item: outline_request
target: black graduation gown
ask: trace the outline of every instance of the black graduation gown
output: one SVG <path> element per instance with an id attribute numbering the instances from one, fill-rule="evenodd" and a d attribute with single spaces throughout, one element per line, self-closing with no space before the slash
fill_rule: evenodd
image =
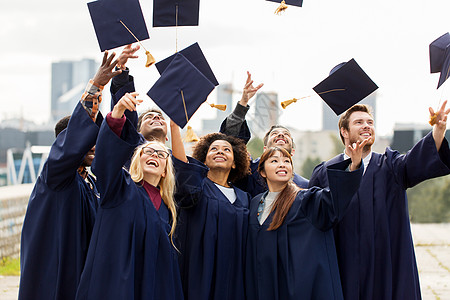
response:
<path id="1" fill-rule="evenodd" d="M 87 153 L 95 144 L 99 129 L 79 102 L 73 112 L 67 128 L 59 134 L 52 146 L 47 160 L 31 194 L 23 224 L 21 240 L 21 271 L 19 293 L 19 299 L 31 299 L 35 300 L 44 299 L 74 299 L 80 276 L 83 269 L 98 205 L 98 195 L 93 178 L 89 178 L 94 188 L 92 190 L 77 171 Z M 102 118 L 99 114 L 98 121 L 101 122 Z"/>
<path id="2" fill-rule="evenodd" d="M 158 300 L 164 299 L 183 300 L 181 284 L 176 251 L 172 245 L 168 235 L 170 231 L 170 214 L 166 205 L 162 202 L 158 212 L 155 208 L 143 186 L 132 181 L 128 172 L 122 168 L 124 162 L 128 160 L 139 141 L 139 135 L 127 119 L 120 138 L 111 130 L 106 121 L 102 125 L 97 142 L 96 150 L 97 154 L 93 164 L 93 169 L 97 176 L 98 187 L 101 194 L 101 201 L 84 270 L 81 277 L 76 299 L 86 299 L 131 300 L 135 299 Z"/>
<path id="3" fill-rule="evenodd" d="M 358 189 L 363 167 L 354 172 L 343 171 L 348 165 L 350 160 L 329 167 L 328 173 L 330 184 L 330 190 L 315 188 L 300 191 L 292 205 L 282 225 L 274 231 L 267 231 L 273 217 L 272 212 L 261 226 L 256 215 L 262 194 L 252 199 L 250 207 L 249 224 L 246 257 L 246 269 L 245 276 L 247 300 L 288 300 L 309 299 L 320 300 L 343 299 L 333 235 L 332 228 L 344 215 L 353 195 Z"/>
<path id="4" fill-rule="evenodd" d="M 372 153 L 371 160 L 362 179 L 360 189 L 353 199 L 348 212 L 341 222 L 335 229 L 335 238 L 344 296 L 345 300 L 375 300 L 406 299 L 410 300 L 421 299 L 418 274 L 411 232 L 406 193 L 406 189 L 415 185 L 427 179 L 445 175 L 450 173 L 450 153 L 448 144 L 445 139 L 438 153 L 431 132 L 421 140 L 405 155 L 387 148 L 384 154 Z M 327 162 L 321 164 L 316 167 L 310 181 L 310 186 L 327 187 L 328 183 L 325 172 L 325 166 L 343 160 L 343 153 Z"/>
<path id="5" fill-rule="evenodd" d="M 232 204 L 210 179 L 206 177 L 208 169 L 204 164 L 192 158 L 188 158 L 190 163 L 185 163 L 174 158 L 177 182 L 176 200 L 180 208 L 179 219 L 177 226 L 177 246 L 180 251 L 180 257 L 179 261 L 185 299 L 190 300 L 235 300 L 244 299 L 244 251 L 248 222 L 248 212 L 249 198 L 248 194 L 237 188 L 233 187 L 237 197 L 236 201 Z"/>

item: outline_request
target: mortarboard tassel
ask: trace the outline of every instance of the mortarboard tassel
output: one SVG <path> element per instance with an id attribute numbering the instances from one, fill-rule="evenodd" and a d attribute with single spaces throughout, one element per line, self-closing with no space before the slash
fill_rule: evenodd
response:
<path id="1" fill-rule="evenodd" d="M 187 143 L 194 142 L 195 142 L 199 141 L 199 137 L 196 134 L 191 126 L 187 126 L 187 130 L 185 136 L 183 137 L 183 141 Z"/>
<path id="2" fill-rule="evenodd" d="M 284 109 L 289 105 L 298 101 L 298 100 L 307 98 L 313 96 L 311 95 L 303 97 L 296 99 L 298 98 L 292 98 L 292 99 L 281 102 L 281 105 L 283 109 Z M 346 89 L 334 89 L 326 91 L 318 93 L 317 94 L 319 95 L 324 94 L 330 92 L 340 91 L 344 91 Z"/>
<path id="3" fill-rule="evenodd" d="M 279 15 L 289 7 L 285 4 L 285 0 L 282 0 L 280 4 L 276 10 L 275 10 L 274 14 Z"/>
<path id="4" fill-rule="evenodd" d="M 208 103 L 212 108 L 216 108 L 222 111 L 225 111 L 227 107 L 227 105 L 223 104 L 212 104 Z"/>
<path id="5" fill-rule="evenodd" d="M 147 60 L 145 66 L 148 67 L 149 67 L 155 63 L 156 61 L 152 55 L 150 53 L 143 45 L 140 40 L 137 39 L 137 38 L 129 28 L 120 20 L 119 21 L 136 40 L 142 47 L 146 52 L 145 53 L 147 57 Z"/>

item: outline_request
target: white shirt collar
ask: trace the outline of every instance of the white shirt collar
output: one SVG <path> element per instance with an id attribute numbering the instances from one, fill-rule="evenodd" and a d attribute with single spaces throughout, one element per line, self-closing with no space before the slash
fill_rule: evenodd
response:
<path id="1" fill-rule="evenodd" d="M 370 152 L 367 156 L 363 158 L 363 162 L 364 168 L 363 174 L 364 174 L 371 159 L 372 155 L 373 152 L 371 150 Z M 344 150 L 344 160 L 350 158 L 345 152 Z"/>

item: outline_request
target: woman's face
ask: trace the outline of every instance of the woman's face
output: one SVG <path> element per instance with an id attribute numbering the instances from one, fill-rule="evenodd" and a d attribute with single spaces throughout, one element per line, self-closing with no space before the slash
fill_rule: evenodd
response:
<path id="1" fill-rule="evenodd" d="M 261 173 L 261 176 L 266 178 L 267 181 L 273 183 L 286 183 L 292 178 L 293 174 L 292 164 L 289 158 L 285 156 L 279 151 L 275 151 L 272 156 L 269 157 L 264 163 L 264 169 Z"/>
<path id="2" fill-rule="evenodd" d="M 164 177 L 166 168 L 167 158 L 169 154 L 166 149 L 157 143 L 150 143 L 141 149 L 140 163 L 144 174 L 144 178 L 153 177 Z"/>
<path id="3" fill-rule="evenodd" d="M 226 170 L 230 170 L 235 167 L 233 150 L 231 144 L 224 140 L 215 140 L 210 146 L 207 153 L 205 161 L 206 166 L 211 169 L 220 168 Z"/>

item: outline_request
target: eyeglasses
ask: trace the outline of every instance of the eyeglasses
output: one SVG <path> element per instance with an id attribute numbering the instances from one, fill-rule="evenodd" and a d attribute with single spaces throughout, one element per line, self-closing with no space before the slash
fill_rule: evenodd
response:
<path id="1" fill-rule="evenodd" d="M 163 150 L 157 150 L 150 147 L 143 147 L 142 150 L 143 153 L 147 155 L 152 155 L 156 152 L 158 158 L 162 159 L 166 159 L 169 155 L 169 153 Z"/>

